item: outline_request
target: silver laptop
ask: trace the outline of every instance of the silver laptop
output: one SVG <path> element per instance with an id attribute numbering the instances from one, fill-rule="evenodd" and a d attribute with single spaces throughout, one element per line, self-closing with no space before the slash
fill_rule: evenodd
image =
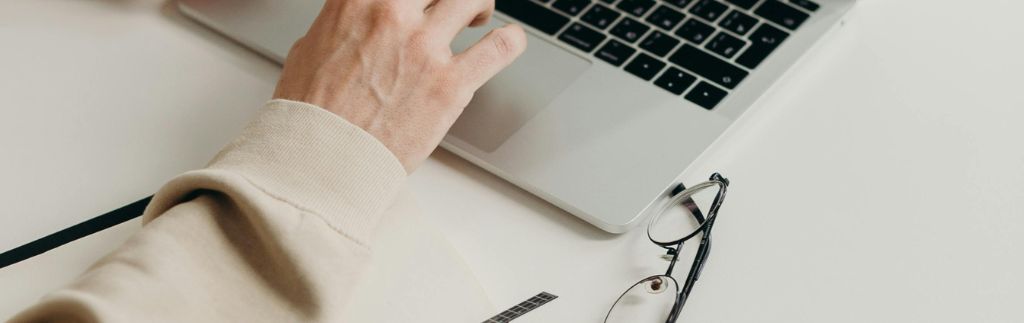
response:
<path id="1" fill-rule="evenodd" d="M 493 27 L 516 22 L 528 29 L 529 48 L 518 61 L 482 88 L 441 146 L 608 232 L 623 232 L 645 220 L 648 211 L 667 196 L 687 167 L 764 93 L 817 41 L 836 26 L 856 0 L 496 0 L 497 16 L 487 27 L 467 29 L 451 46 L 457 51 L 467 48 Z M 180 9 L 189 16 L 281 63 L 293 42 L 303 34 L 320 9 L 324 0 L 179 0 Z"/>

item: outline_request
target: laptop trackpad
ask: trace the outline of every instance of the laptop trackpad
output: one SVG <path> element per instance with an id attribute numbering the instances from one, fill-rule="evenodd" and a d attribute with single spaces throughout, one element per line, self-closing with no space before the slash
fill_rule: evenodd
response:
<path id="1" fill-rule="evenodd" d="M 528 33 L 528 49 L 518 60 L 494 78 L 479 90 L 458 121 L 454 125 L 449 134 L 485 152 L 493 152 L 507 139 L 564 91 L 589 67 L 591 63 L 562 49 Z M 460 52 L 473 44 L 490 30 L 505 24 L 499 19 L 492 19 L 491 23 L 484 27 L 467 29 L 453 43 L 453 51 Z"/>

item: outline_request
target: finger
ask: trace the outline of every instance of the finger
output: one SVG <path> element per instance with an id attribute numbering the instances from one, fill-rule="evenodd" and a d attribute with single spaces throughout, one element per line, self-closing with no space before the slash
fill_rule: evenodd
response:
<path id="1" fill-rule="evenodd" d="M 432 8 L 439 0 L 420 0 L 420 2 L 422 2 L 426 4 L 427 5 L 423 8 L 423 12 L 426 12 Z"/>
<path id="2" fill-rule="evenodd" d="M 519 25 L 507 25 L 491 31 L 475 44 L 455 57 L 455 64 L 464 82 L 475 89 L 480 87 L 520 56 L 526 48 L 527 44 L 526 34 Z"/>
<path id="3" fill-rule="evenodd" d="M 487 22 L 494 11 L 494 0 L 439 0 L 427 11 L 428 19 L 428 23 L 437 30 L 437 35 L 445 40 L 451 40 L 460 32 L 468 26 L 475 26 L 483 24 Z"/>
<path id="4" fill-rule="evenodd" d="M 484 11 L 478 15 L 470 22 L 469 27 L 475 27 L 484 25 L 488 23 L 495 12 L 496 8 L 495 0 L 485 0 L 484 2 L 485 7 Z"/>

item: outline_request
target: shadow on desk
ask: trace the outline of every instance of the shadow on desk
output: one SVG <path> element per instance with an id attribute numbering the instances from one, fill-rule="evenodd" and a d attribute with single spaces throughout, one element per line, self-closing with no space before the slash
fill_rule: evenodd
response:
<path id="1" fill-rule="evenodd" d="M 496 192 L 500 192 L 508 198 L 531 210 L 537 216 L 567 229 L 573 233 L 589 240 L 610 240 L 619 237 L 619 235 L 606 232 L 561 209 L 554 205 L 530 193 L 443 149 L 439 149 L 432 155 L 433 159 L 454 171 Z"/>

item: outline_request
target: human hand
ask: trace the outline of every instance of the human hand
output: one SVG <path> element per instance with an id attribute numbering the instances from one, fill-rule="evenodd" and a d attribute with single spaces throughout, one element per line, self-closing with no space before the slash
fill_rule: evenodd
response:
<path id="1" fill-rule="evenodd" d="M 522 53 L 526 46 L 525 33 L 519 26 L 511 25 L 493 30 L 476 44 L 462 53 L 452 53 L 450 43 L 464 27 L 485 24 L 493 12 L 495 0 L 328 0 L 306 35 L 294 45 L 287 59 L 274 97 L 315 104 L 342 117 L 376 137 L 395 155 L 410 174 L 435 149 L 471 99 L 475 91 Z"/>

